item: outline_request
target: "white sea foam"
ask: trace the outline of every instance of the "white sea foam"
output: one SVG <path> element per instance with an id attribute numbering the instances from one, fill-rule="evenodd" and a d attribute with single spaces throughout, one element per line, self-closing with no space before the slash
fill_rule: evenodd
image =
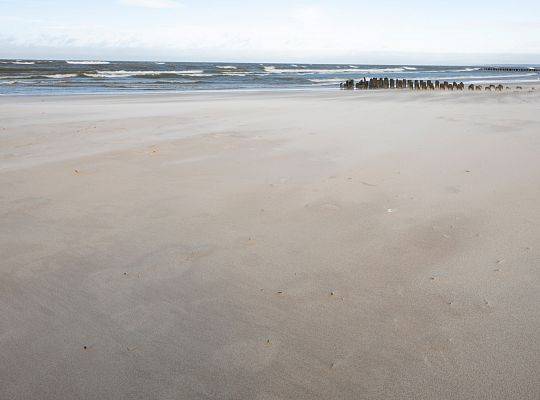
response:
<path id="1" fill-rule="evenodd" d="M 468 83 L 480 85 L 493 84 L 497 85 L 498 84 L 512 85 L 521 84 L 527 84 L 525 83 L 531 84 L 533 83 L 540 84 L 540 79 L 519 79 L 515 80 L 473 80 L 466 82 Z"/>
<path id="2" fill-rule="evenodd" d="M 502 75 L 477 75 L 455 76 L 449 76 L 438 79 L 449 80 L 465 80 L 474 79 L 478 80 L 487 79 L 491 79 L 514 78 L 521 78 L 533 76 L 538 75 L 535 73 L 526 73 L 524 74 Z M 429 79 L 436 79 L 434 78 L 426 78 Z M 421 77 L 417 79 L 422 79 Z"/>
<path id="3" fill-rule="evenodd" d="M 67 64 L 78 65 L 101 65 L 110 64 L 110 62 L 104 61 L 66 61 Z"/>
<path id="4" fill-rule="evenodd" d="M 310 82 L 317 83 L 329 84 L 332 83 L 338 83 L 343 82 L 343 79 L 341 78 L 328 78 L 324 79 L 309 79 Z"/>
<path id="5" fill-rule="evenodd" d="M 267 73 L 280 74 L 287 73 L 310 74 L 321 74 L 344 73 L 351 73 L 349 72 L 370 74 L 383 73 L 402 72 L 405 70 L 402 68 L 385 68 L 363 69 L 354 68 L 350 69 L 345 68 L 343 69 L 304 69 L 300 70 L 296 69 L 287 69 L 277 68 L 273 66 L 267 66 L 263 68 Z"/>
<path id="6" fill-rule="evenodd" d="M 203 70 L 185 70 L 163 71 L 129 71 L 121 70 L 119 71 L 97 71 L 94 73 L 85 73 L 84 75 L 89 77 L 100 78 L 124 78 L 136 76 L 157 76 L 162 75 L 197 76 L 195 77 L 213 76 L 213 74 L 207 74 L 203 73 Z"/>
<path id="7" fill-rule="evenodd" d="M 228 65 L 226 66 L 217 66 L 218 69 L 236 69 L 238 68 L 234 66 L 230 66 Z"/>
<path id="8" fill-rule="evenodd" d="M 77 74 L 54 74 L 50 75 L 43 75 L 48 78 L 57 79 L 70 78 L 77 77 Z"/>
<path id="9" fill-rule="evenodd" d="M 412 67 L 405 67 L 404 65 L 403 69 L 406 71 L 416 71 L 417 69 L 418 68 Z"/>
<path id="10" fill-rule="evenodd" d="M 34 62 L 16 61 L 0 61 L 0 64 L 11 64 L 28 65 L 32 65 L 36 63 Z"/>
<path id="11" fill-rule="evenodd" d="M 481 68 L 464 68 L 466 69 L 450 70 L 447 72 L 472 72 L 481 70 Z"/>
<path id="12" fill-rule="evenodd" d="M 248 74 L 244 72 L 224 72 L 220 74 L 222 75 L 229 76 L 241 76 L 239 77 L 247 76 Z"/>

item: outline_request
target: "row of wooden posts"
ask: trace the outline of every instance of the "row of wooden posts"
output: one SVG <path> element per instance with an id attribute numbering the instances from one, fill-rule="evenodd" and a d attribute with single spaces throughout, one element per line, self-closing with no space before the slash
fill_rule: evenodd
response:
<path id="1" fill-rule="evenodd" d="M 414 80 L 386 78 L 371 78 L 368 80 L 365 78 L 356 82 L 352 79 L 347 80 L 344 82 L 340 83 L 340 88 L 352 90 L 353 89 L 363 90 L 374 89 L 399 89 L 422 90 L 464 90 L 466 85 L 462 82 L 453 82 L 443 81 L 445 82 L 426 80 Z M 498 84 L 500 85 L 490 85 L 485 87 L 485 90 L 495 90 L 502 91 L 505 86 Z M 481 90 L 484 88 L 480 85 L 475 85 L 471 84 L 467 86 L 469 90 Z"/>
<path id="2" fill-rule="evenodd" d="M 509 66 L 505 67 L 483 67 L 482 70 L 485 71 L 496 71 L 515 72 L 540 72 L 540 68 L 532 67 L 514 67 Z"/>

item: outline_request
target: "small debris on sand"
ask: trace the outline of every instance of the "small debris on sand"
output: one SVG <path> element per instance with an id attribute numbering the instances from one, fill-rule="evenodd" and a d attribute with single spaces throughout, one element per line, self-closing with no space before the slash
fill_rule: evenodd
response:
<path id="1" fill-rule="evenodd" d="M 378 186 L 377 185 L 369 183 L 370 182 L 360 181 L 360 183 L 366 186 L 374 187 Z"/>

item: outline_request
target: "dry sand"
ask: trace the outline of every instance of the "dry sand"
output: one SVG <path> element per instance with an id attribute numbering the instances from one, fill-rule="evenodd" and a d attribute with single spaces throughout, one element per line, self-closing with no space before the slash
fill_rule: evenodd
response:
<path id="1" fill-rule="evenodd" d="M 536 93 L 418 93 L 329 91 L 325 92 L 217 93 L 68 97 L 0 97 L 0 399 L 540 399 L 540 96 Z"/>

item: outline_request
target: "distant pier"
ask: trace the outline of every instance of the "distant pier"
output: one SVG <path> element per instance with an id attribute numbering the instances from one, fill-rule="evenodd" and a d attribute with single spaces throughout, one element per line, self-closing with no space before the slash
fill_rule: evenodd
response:
<path id="1" fill-rule="evenodd" d="M 491 67 L 482 67 L 481 70 L 484 71 L 493 71 L 498 72 L 496 71 L 507 72 L 540 72 L 540 68 L 530 67 L 525 67 L 503 66 L 493 66 Z"/>

